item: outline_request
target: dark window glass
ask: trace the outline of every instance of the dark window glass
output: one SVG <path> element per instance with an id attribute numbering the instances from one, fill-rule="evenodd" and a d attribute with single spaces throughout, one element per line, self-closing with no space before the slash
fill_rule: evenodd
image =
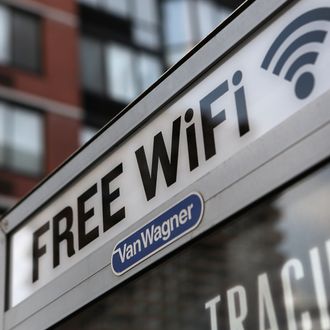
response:
<path id="1" fill-rule="evenodd" d="M 40 26 L 40 19 L 32 15 L 26 13 L 13 11 L 12 18 L 13 19 L 12 26 L 12 48 L 13 64 L 21 68 L 35 71 L 39 70 L 40 66 L 40 53 L 41 49 Z"/>
<path id="2" fill-rule="evenodd" d="M 82 81 L 85 88 L 91 91 L 102 93 L 104 90 L 103 65 L 102 54 L 102 47 L 101 43 L 94 39 L 88 38 L 83 38 L 81 41 L 81 61 Z"/>
<path id="3" fill-rule="evenodd" d="M 330 164 L 283 191 L 265 199 L 221 226 L 209 234 L 145 273 L 116 290 L 57 327 L 58 330 L 76 329 L 165 330 L 194 330 L 283 329 L 328 329 L 330 322 L 329 306 L 330 298 L 330 278 L 329 274 L 330 254 Z"/>

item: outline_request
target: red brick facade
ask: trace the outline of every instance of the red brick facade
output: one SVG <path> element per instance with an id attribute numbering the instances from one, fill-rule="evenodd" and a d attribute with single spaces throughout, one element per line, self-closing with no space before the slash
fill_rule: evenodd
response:
<path id="1" fill-rule="evenodd" d="M 41 111 L 44 119 L 44 171 L 37 178 L 15 172 L 8 169 L 0 169 L 0 196 L 7 196 L 17 199 L 21 198 L 38 183 L 43 176 L 49 173 L 67 158 L 79 145 L 79 135 L 81 112 L 79 78 L 79 53 L 78 24 L 76 2 L 72 0 L 21 0 L 6 2 L 14 10 L 18 9 L 35 14 L 41 18 L 41 72 L 32 72 L 10 66 L 0 66 L 0 94 L 1 100 L 17 103 L 30 108 L 35 108 Z"/>

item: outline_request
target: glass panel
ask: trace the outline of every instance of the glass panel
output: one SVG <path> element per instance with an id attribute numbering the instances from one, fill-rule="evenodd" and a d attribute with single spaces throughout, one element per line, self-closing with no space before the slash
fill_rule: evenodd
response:
<path id="1" fill-rule="evenodd" d="M 159 78 L 162 72 L 160 62 L 157 57 L 152 56 L 147 54 L 141 54 L 139 57 L 139 63 L 137 67 L 138 71 L 139 78 L 141 82 L 141 91 L 145 90 L 148 87 Z"/>
<path id="2" fill-rule="evenodd" d="M 159 47 L 159 37 L 157 29 L 153 26 L 146 25 L 142 24 L 135 24 L 133 30 L 133 36 L 136 43 L 153 49 L 158 49 Z"/>
<path id="3" fill-rule="evenodd" d="M 168 45 L 173 45 L 185 43 L 189 43 L 192 39 L 192 31 L 190 13 L 190 4 L 189 0 L 174 1 L 174 0 L 164 2 L 164 23 L 165 43 Z"/>
<path id="4" fill-rule="evenodd" d="M 110 12 L 121 16 L 128 16 L 129 14 L 129 5 L 128 0 L 100 0 L 100 3 L 102 7 L 106 9 Z"/>
<path id="5" fill-rule="evenodd" d="M 267 198 L 223 224 L 205 236 L 136 278 L 123 285 L 56 328 L 57 330 L 82 329 L 160 330 L 245 329 L 326 329 L 330 323 L 329 307 L 330 291 L 329 264 L 330 260 L 330 164 L 288 188 L 283 192 Z M 214 327 L 215 321 L 220 327 Z"/>
<path id="6" fill-rule="evenodd" d="M 133 13 L 135 19 L 146 22 L 156 25 L 159 22 L 157 12 L 156 1 L 154 0 L 133 0 L 135 5 L 134 7 L 135 9 Z"/>
<path id="7" fill-rule="evenodd" d="M 35 113 L 23 110 L 13 109 L 12 112 L 13 127 L 11 149 L 11 155 L 10 160 L 14 169 L 35 174 L 39 174 L 42 169 L 42 162 L 43 144 L 42 140 L 43 136 L 43 130 L 41 117 Z"/>
<path id="8" fill-rule="evenodd" d="M 4 63 L 5 64 L 9 62 L 10 56 L 10 13 L 8 9 L 4 6 L 0 5 L 0 63 Z"/>
<path id="9" fill-rule="evenodd" d="M 5 153 L 6 135 L 6 131 L 5 129 L 8 124 L 6 121 L 7 113 L 7 105 L 5 104 L 6 103 L 0 102 L 0 165 L 5 165 Z"/>
<path id="10" fill-rule="evenodd" d="M 125 102 L 129 102 L 137 95 L 138 91 L 137 85 L 135 79 L 133 64 L 134 54 L 130 48 L 118 45 L 119 44 L 112 44 L 107 47 L 106 52 L 106 64 L 107 82 L 107 86 L 108 94 L 115 99 Z"/>
<path id="11" fill-rule="evenodd" d="M 102 65 L 102 48 L 101 43 L 95 40 L 88 38 L 82 38 L 81 43 L 81 69 L 82 83 L 85 88 L 91 91 L 98 92 L 100 93 L 104 91 L 104 83 Z"/>
<path id="12" fill-rule="evenodd" d="M 40 68 L 40 53 L 41 49 L 40 40 L 40 23 L 39 19 L 31 15 L 19 12 L 13 12 L 13 60 L 15 65 L 24 69 L 37 70 Z"/>

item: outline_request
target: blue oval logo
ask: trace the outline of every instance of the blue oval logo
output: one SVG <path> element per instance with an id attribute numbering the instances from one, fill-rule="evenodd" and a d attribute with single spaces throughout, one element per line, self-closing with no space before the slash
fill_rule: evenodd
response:
<path id="1" fill-rule="evenodd" d="M 141 262 L 194 229 L 198 226 L 202 218 L 203 212 L 203 201 L 201 196 L 197 193 L 193 193 L 139 229 L 118 243 L 115 247 L 112 254 L 112 265 L 113 272 L 117 275 L 121 275 Z"/>

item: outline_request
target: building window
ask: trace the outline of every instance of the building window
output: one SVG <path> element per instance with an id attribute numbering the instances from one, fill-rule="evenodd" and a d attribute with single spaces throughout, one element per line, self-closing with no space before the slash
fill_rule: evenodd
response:
<path id="1" fill-rule="evenodd" d="M 18 67 L 25 69 L 37 71 L 40 66 L 40 50 L 41 46 L 40 44 L 41 40 L 40 35 L 40 20 L 36 17 L 32 15 L 21 12 L 13 11 L 12 16 L 13 23 L 12 26 L 12 48 L 13 64 Z"/>
<path id="2" fill-rule="evenodd" d="M 159 49 L 160 43 L 159 37 L 160 33 L 159 16 L 157 10 L 156 0 L 133 0 L 131 4 L 131 8 L 133 25 L 133 37 L 135 42 L 140 45 L 153 49 Z"/>
<path id="3" fill-rule="evenodd" d="M 134 72 L 134 54 L 130 48 L 126 47 L 116 44 L 110 44 L 106 50 L 106 61 L 107 83 L 107 90 L 108 94 L 113 98 L 118 100 L 122 100 L 128 102 L 134 98 L 138 93 L 138 88 L 136 78 Z"/>
<path id="4" fill-rule="evenodd" d="M 104 94 L 116 101 L 126 103 L 130 101 L 154 82 L 162 74 L 162 66 L 158 57 L 146 51 L 133 49 L 134 48 L 114 42 L 104 43 L 92 38 L 84 37 L 81 42 L 81 63 L 83 87 L 88 91 Z"/>
<path id="5" fill-rule="evenodd" d="M 95 39 L 89 38 L 82 38 L 81 43 L 81 50 L 80 54 L 81 58 L 81 73 L 83 86 L 88 90 L 94 92 L 99 93 L 103 93 L 104 89 L 103 66 L 103 50 L 101 42 Z"/>
<path id="6" fill-rule="evenodd" d="M 110 30 L 103 30 L 91 29 L 87 22 L 86 29 L 82 28 L 84 34 L 81 40 L 81 75 L 84 91 L 90 92 L 94 95 L 103 96 L 121 104 L 127 104 L 148 87 L 163 73 L 163 59 L 160 52 L 160 37 L 161 33 L 158 0 L 79 0 L 80 3 L 121 18 L 122 23 L 126 26 L 127 32 L 125 36 L 120 33 L 120 29 L 108 25 Z M 109 15 L 109 20 L 115 18 Z"/>
<path id="7" fill-rule="evenodd" d="M 162 8 L 164 20 L 163 28 L 166 53 L 166 60 L 169 66 L 175 63 L 197 43 L 209 33 L 222 21 L 228 16 L 231 11 L 230 9 L 222 5 L 209 0 L 164 0 Z"/>
<path id="8" fill-rule="evenodd" d="M 13 170 L 24 173 L 35 175 L 40 175 L 43 169 L 43 121 L 41 117 L 38 113 L 0 101 L 0 166 L 4 168 Z"/>
<path id="9" fill-rule="evenodd" d="M 34 15 L 20 11 L 12 9 L 6 6 L 0 5 L 0 63 L 6 65 L 12 65 L 19 68 L 27 70 L 38 71 L 40 70 L 41 60 L 41 37 L 40 18 Z"/>
<path id="10" fill-rule="evenodd" d="M 96 8 L 103 11 L 111 13 L 113 15 L 123 18 L 131 23 L 132 29 L 132 38 L 134 43 L 143 47 L 149 48 L 154 50 L 158 50 L 160 46 L 160 22 L 158 13 L 157 0 L 83 0 L 79 0 L 79 2 L 88 6 Z"/>

